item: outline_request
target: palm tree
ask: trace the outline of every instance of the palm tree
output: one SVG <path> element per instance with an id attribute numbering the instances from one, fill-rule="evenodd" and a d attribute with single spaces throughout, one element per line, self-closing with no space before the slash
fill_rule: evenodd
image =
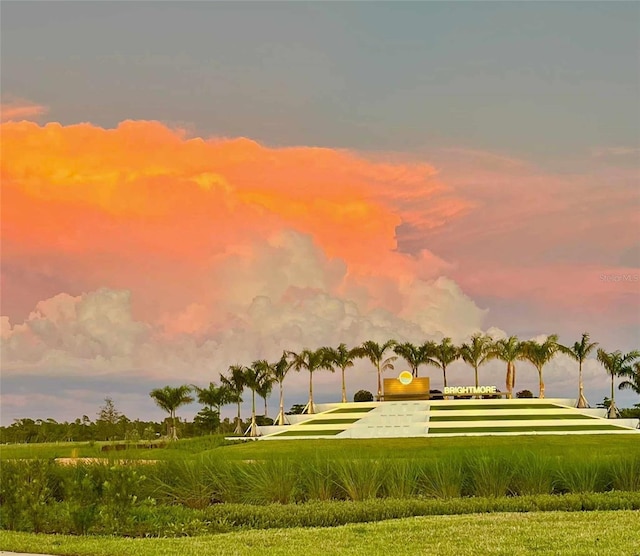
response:
<path id="1" fill-rule="evenodd" d="M 214 382 L 210 382 L 208 388 L 202 388 L 195 385 L 191 385 L 197 394 L 198 402 L 202 404 L 211 411 L 215 411 L 219 418 L 222 406 L 230 403 L 229 396 L 229 390 L 225 385 L 217 386 Z"/>
<path id="2" fill-rule="evenodd" d="M 362 350 L 358 347 L 350 349 L 347 348 L 346 344 L 342 343 L 336 348 L 327 347 L 322 349 L 324 349 L 327 360 L 341 370 L 342 390 L 342 403 L 346 403 L 347 401 L 345 377 L 345 370 L 354 366 L 355 359 L 362 357 Z"/>
<path id="3" fill-rule="evenodd" d="M 279 412 L 275 424 L 280 425 L 284 425 L 285 423 L 284 402 L 283 393 L 283 382 L 288 372 L 292 366 L 292 362 L 288 358 L 286 352 L 283 352 L 282 356 L 279 361 L 271 365 L 271 372 L 274 379 L 278 382 L 280 391 L 279 402 Z"/>
<path id="4" fill-rule="evenodd" d="M 433 344 L 429 356 L 428 362 L 442 369 L 443 373 L 443 379 L 444 387 L 447 388 L 447 379 L 446 372 L 447 366 L 459 358 L 460 354 L 459 350 L 452 342 L 451 338 L 444 338 L 440 344 Z"/>
<path id="5" fill-rule="evenodd" d="M 220 378 L 223 385 L 227 387 L 229 394 L 229 403 L 237 403 L 237 409 L 236 426 L 234 430 L 234 434 L 239 435 L 243 434 L 241 415 L 242 394 L 245 387 L 245 367 L 241 365 L 233 365 L 228 368 L 229 376 L 220 375 Z"/>
<path id="6" fill-rule="evenodd" d="M 584 394 L 583 376 L 582 369 L 583 363 L 589 354 L 595 349 L 598 344 L 597 342 L 589 342 L 590 338 L 588 333 L 582 333 L 582 338 L 580 342 L 576 342 L 571 346 L 558 345 L 558 349 L 563 353 L 578 361 L 579 365 L 579 396 L 576 408 L 588 408 L 589 405 Z"/>
<path id="7" fill-rule="evenodd" d="M 273 377 L 273 365 L 265 361 L 263 365 L 263 373 L 260 381 L 256 389 L 256 393 L 264 400 L 264 417 L 268 417 L 267 413 L 268 413 L 267 399 L 272 391 L 275 380 Z"/>
<path id="8" fill-rule="evenodd" d="M 193 402 L 194 398 L 190 394 L 192 389 L 187 385 L 182 385 L 177 387 L 166 386 L 163 388 L 155 389 L 150 392 L 150 395 L 157 405 L 164 410 L 169 413 L 172 423 L 170 436 L 172 440 L 177 440 L 176 421 L 176 411 L 178 407 Z"/>
<path id="9" fill-rule="evenodd" d="M 389 340 L 381 345 L 373 341 L 367 341 L 363 343 L 360 349 L 363 357 L 367 357 L 376 368 L 377 372 L 377 401 L 382 400 L 382 387 L 381 374 L 385 365 L 387 369 L 394 369 L 392 364 L 397 358 L 397 356 L 393 356 L 383 360 L 386 351 L 396 345 L 395 340 Z"/>
<path id="10" fill-rule="evenodd" d="M 607 418 L 615 418 L 619 417 L 619 412 L 615 404 L 615 399 L 614 378 L 617 376 L 628 376 L 633 374 L 634 370 L 634 364 L 636 359 L 640 358 L 640 350 L 635 350 L 623 355 L 619 350 L 614 352 L 609 353 L 600 348 L 597 350 L 597 360 L 600 362 L 611 377 L 611 400 L 607 414 Z"/>
<path id="11" fill-rule="evenodd" d="M 309 400 L 307 406 L 307 413 L 311 414 L 315 413 L 313 398 L 313 374 L 316 370 L 325 369 L 333 371 L 331 363 L 327 358 L 324 350 L 321 348 L 314 351 L 313 350 L 305 349 L 298 354 L 294 352 L 287 352 L 291 358 L 292 365 L 297 372 L 305 368 L 309 373 L 310 377 L 309 386 Z"/>
<path id="12" fill-rule="evenodd" d="M 256 417 L 255 394 L 261 387 L 265 378 L 269 376 L 270 370 L 269 363 L 265 360 L 258 360 L 253 362 L 251 366 L 245 369 L 245 385 L 252 391 L 252 408 L 251 423 L 249 431 L 249 437 L 255 437 L 259 436 L 257 426 Z"/>
<path id="13" fill-rule="evenodd" d="M 478 333 L 473 335 L 469 343 L 463 343 L 460 347 L 459 352 L 462 359 L 468 364 L 473 367 L 475 376 L 475 386 L 479 387 L 479 375 L 478 371 L 479 367 L 491 359 L 493 347 L 493 341 L 490 336 Z"/>
<path id="14" fill-rule="evenodd" d="M 630 372 L 621 374 L 620 376 L 624 376 L 629 378 L 629 380 L 625 380 L 621 382 L 618 386 L 618 390 L 630 389 L 637 394 L 640 395 L 640 362 L 635 362 L 631 371 Z"/>
<path id="15" fill-rule="evenodd" d="M 538 371 L 539 379 L 539 398 L 543 400 L 545 392 L 545 386 L 543 378 L 543 368 L 555 355 L 559 348 L 557 343 L 558 337 L 555 333 L 546 338 L 542 344 L 532 340 L 525 342 L 523 346 L 523 357 L 534 365 Z"/>
<path id="16" fill-rule="evenodd" d="M 516 370 L 515 361 L 523 359 L 523 342 L 520 342 L 517 337 L 512 336 L 507 339 L 498 340 L 494 344 L 490 354 L 491 359 L 499 359 L 507 363 L 506 376 L 505 383 L 509 399 L 513 398 L 513 392 L 515 385 Z"/>
<path id="17" fill-rule="evenodd" d="M 435 344 L 432 342 L 426 342 L 420 346 L 417 346 L 408 342 L 404 343 L 398 344 L 393 347 L 395 353 L 406 361 L 411 369 L 412 375 L 417 378 L 418 374 L 418 369 L 421 364 L 428 363 L 430 362 L 429 358 L 432 353 Z"/>

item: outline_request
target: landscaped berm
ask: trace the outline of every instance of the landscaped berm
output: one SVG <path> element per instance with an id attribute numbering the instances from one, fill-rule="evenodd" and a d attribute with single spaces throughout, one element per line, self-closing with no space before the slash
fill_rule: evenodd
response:
<path id="1" fill-rule="evenodd" d="M 591 434 L 598 433 L 619 434 L 640 433 L 628 420 L 620 420 L 622 424 L 605 418 L 606 409 L 577 409 L 573 399 L 530 399 L 496 400 L 479 399 L 475 400 L 445 400 L 423 401 L 316 404 L 317 414 L 289 415 L 290 425 L 260 427 L 261 440 L 317 438 L 386 438 L 481 435 L 560 434 Z"/>
<path id="2" fill-rule="evenodd" d="M 384 401 L 372 402 L 315 404 L 316 414 L 289 415 L 289 425 L 259 427 L 260 438 L 264 440 L 318 438 L 393 438 L 480 435 L 563 434 L 627 434 L 640 433 L 631 420 L 612 420 L 606 418 L 606 409 L 576 408 L 576 399 L 500 399 L 503 393 L 490 386 L 470 387 L 456 387 L 445 389 L 446 399 L 430 399 L 428 379 L 416 386 L 420 379 L 412 381 L 410 373 L 401 373 L 398 378 L 384 379 Z M 488 395 L 493 399 L 456 399 L 457 396 Z"/>

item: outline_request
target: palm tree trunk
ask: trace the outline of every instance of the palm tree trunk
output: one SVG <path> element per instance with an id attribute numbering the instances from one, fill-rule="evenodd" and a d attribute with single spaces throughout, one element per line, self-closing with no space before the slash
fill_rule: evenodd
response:
<path id="1" fill-rule="evenodd" d="M 282 382 L 279 382 L 280 389 L 279 404 L 279 412 L 278 417 L 275 424 L 278 425 L 284 425 L 285 423 L 284 405 L 283 392 L 283 387 Z"/>
<path id="2" fill-rule="evenodd" d="M 377 369 L 377 400 L 379 403 L 382 399 L 382 389 L 381 376 L 380 365 L 378 362 Z"/>
<path id="3" fill-rule="evenodd" d="M 256 421 L 256 414 L 255 395 L 255 391 L 256 390 L 252 389 L 252 414 L 251 423 L 249 431 L 249 437 L 255 437 L 259 436 Z"/>
<path id="4" fill-rule="evenodd" d="M 346 403 L 347 401 L 346 393 L 345 374 L 345 368 L 341 368 L 342 380 L 342 403 Z"/>
<path id="5" fill-rule="evenodd" d="M 589 405 L 584 394 L 583 376 L 582 371 L 582 361 L 579 361 L 579 396 L 576 408 L 588 408 Z"/>
<path id="6" fill-rule="evenodd" d="M 241 422 L 241 411 L 240 402 L 238 402 L 237 407 L 238 411 L 237 412 L 236 423 L 236 427 L 234 431 L 234 434 L 238 435 L 242 435 L 243 433 Z"/>
<path id="7" fill-rule="evenodd" d="M 478 367 L 477 365 L 474 366 L 475 376 L 475 385 L 477 389 L 479 385 L 479 380 Z"/>
<path id="8" fill-rule="evenodd" d="M 309 393 L 309 399 L 307 411 L 308 414 L 314 414 L 315 412 L 313 400 L 313 385 L 312 381 L 313 373 L 314 372 L 310 371 Z"/>
<path id="9" fill-rule="evenodd" d="M 539 399 L 544 399 L 545 395 L 545 385 L 543 379 L 543 370 L 541 366 L 538 370 L 539 376 Z"/>
<path id="10" fill-rule="evenodd" d="M 265 395 L 264 400 L 264 417 L 266 418 L 268 417 L 267 413 L 268 413 L 267 401 L 267 397 Z"/>
<path id="11" fill-rule="evenodd" d="M 607 413 L 607 418 L 614 419 L 619 417 L 619 412 L 615 404 L 615 395 L 614 380 L 614 376 L 615 375 L 611 374 L 611 391 L 610 404 Z"/>
<path id="12" fill-rule="evenodd" d="M 512 382 L 513 364 L 511 361 L 507 361 L 507 368 L 506 375 L 505 384 L 508 394 L 508 399 L 513 399 Z"/>
<path id="13" fill-rule="evenodd" d="M 175 412 L 173 409 L 171 412 L 172 427 L 171 436 L 172 441 L 173 440 L 177 440 L 177 436 L 175 418 Z"/>
<path id="14" fill-rule="evenodd" d="M 512 363 L 511 382 L 511 391 L 515 390 L 516 374 L 516 367 L 514 362 Z"/>

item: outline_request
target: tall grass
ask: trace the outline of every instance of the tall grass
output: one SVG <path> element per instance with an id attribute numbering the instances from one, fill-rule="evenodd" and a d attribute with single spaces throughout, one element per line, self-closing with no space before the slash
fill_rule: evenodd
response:
<path id="1" fill-rule="evenodd" d="M 640 491 L 640 456 L 631 456 L 626 458 L 618 458 L 611 463 L 610 470 L 611 485 L 614 490 L 621 491 Z"/>
<path id="2" fill-rule="evenodd" d="M 553 493 L 554 485 L 553 476 L 554 462 L 550 457 L 532 452 L 528 452 L 518 456 L 514 461 L 512 478 L 510 488 L 512 494 L 522 496 L 530 495 L 549 494 Z"/>
<path id="3" fill-rule="evenodd" d="M 421 477 L 421 481 L 424 486 L 424 491 L 427 496 L 444 499 L 461 497 L 466 484 L 465 461 L 463 456 L 450 457 L 446 460 L 440 460 L 433 463 L 422 468 Z"/>
<path id="4" fill-rule="evenodd" d="M 606 462 L 595 460 L 572 459 L 561 462 L 555 472 L 555 488 L 560 492 L 577 493 L 596 492 L 600 492 L 604 491 L 607 483 L 605 468 Z"/>
<path id="5" fill-rule="evenodd" d="M 386 468 L 382 462 L 378 460 L 366 460 L 340 459 L 334 461 L 336 481 L 340 492 L 348 499 L 354 501 L 361 501 L 376 498 L 379 494 L 385 481 Z"/>
<path id="6" fill-rule="evenodd" d="M 279 459 L 245 465 L 241 468 L 242 478 L 244 486 L 244 500 L 249 503 L 256 504 L 264 504 L 275 503 L 286 504 L 296 501 L 299 492 L 298 467 L 295 462 L 285 459 Z"/>
<path id="7" fill-rule="evenodd" d="M 328 458 L 319 456 L 317 455 L 299 468 L 299 477 L 301 485 L 301 490 L 300 495 L 302 500 L 307 501 L 311 500 L 324 501 L 330 500 L 338 498 L 338 489 L 334 466 Z"/>
<path id="8" fill-rule="evenodd" d="M 494 457 L 484 452 L 480 452 L 474 456 L 469 457 L 466 463 L 468 471 L 469 490 L 474 496 L 487 497 L 501 497 L 507 495 L 514 473 L 514 465 L 513 458 L 506 456 Z"/>

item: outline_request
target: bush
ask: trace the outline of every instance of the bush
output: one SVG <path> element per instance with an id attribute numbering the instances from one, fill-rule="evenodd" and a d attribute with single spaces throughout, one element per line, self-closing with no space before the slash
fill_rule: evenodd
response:
<path id="1" fill-rule="evenodd" d="M 369 402 L 373 401 L 373 394 L 370 392 L 366 390 L 360 390 L 355 393 L 354 398 L 354 402 Z"/>
<path id="2" fill-rule="evenodd" d="M 534 397 L 532 392 L 530 390 L 524 389 L 526 390 L 522 390 L 516 393 L 516 397 L 519 398 L 532 398 Z"/>

